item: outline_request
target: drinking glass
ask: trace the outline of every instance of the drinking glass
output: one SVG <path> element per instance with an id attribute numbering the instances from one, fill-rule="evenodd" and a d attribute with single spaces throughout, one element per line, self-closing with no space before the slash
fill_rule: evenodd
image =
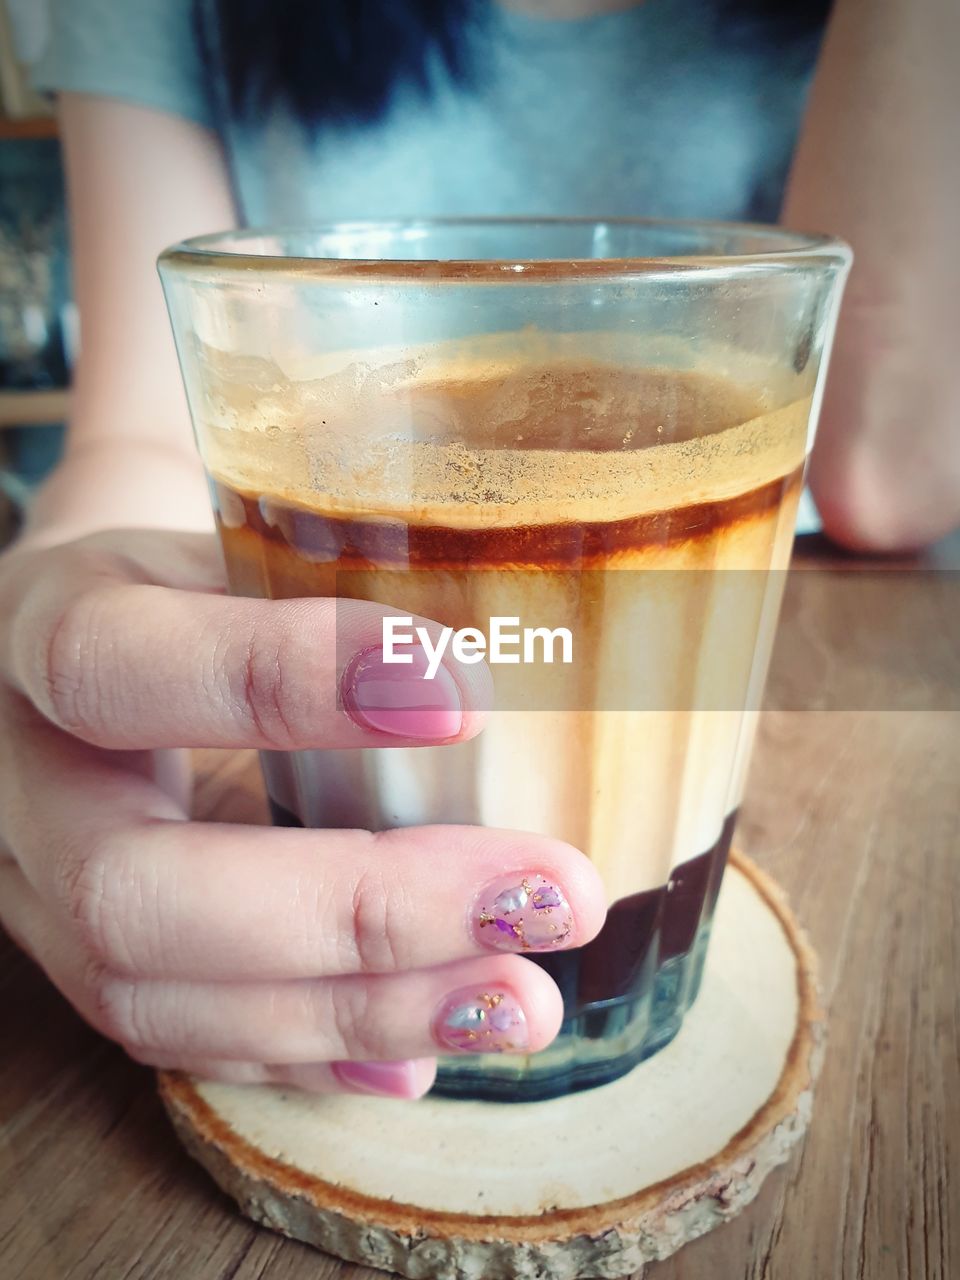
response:
<path id="1" fill-rule="evenodd" d="M 488 639 L 494 618 L 518 629 L 515 646 L 490 665 L 494 698 L 485 730 L 470 742 L 426 747 L 261 753 L 273 820 L 282 825 L 376 829 L 453 821 L 544 833 L 575 843 L 598 865 L 610 907 L 601 935 L 582 949 L 527 952 L 556 978 L 566 1006 L 558 1039 L 537 1055 L 463 1055 L 442 1060 L 436 1089 L 449 1095 L 520 1100 L 548 1097 L 612 1080 L 673 1039 L 699 990 L 718 893 L 738 811 L 839 301 L 852 256 L 840 241 L 761 226 L 577 220 L 453 220 L 340 224 L 299 231 L 241 231 L 191 240 L 165 251 L 159 263 L 198 444 L 207 471 L 232 592 L 246 596 L 363 598 Z M 489 906 L 489 927 L 516 934 L 516 902 Z"/>

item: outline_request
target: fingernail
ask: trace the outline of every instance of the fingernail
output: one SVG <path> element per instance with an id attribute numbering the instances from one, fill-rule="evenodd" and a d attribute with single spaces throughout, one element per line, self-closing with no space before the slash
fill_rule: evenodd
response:
<path id="1" fill-rule="evenodd" d="M 343 1061 L 332 1063 L 332 1071 L 340 1082 L 356 1092 L 402 1098 L 411 1098 L 419 1096 L 420 1090 L 416 1076 L 415 1064 L 409 1060 L 365 1062 Z"/>
<path id="2" fill-rule="evenodd" d="M 478 896 L 473 913 L 474 932 L 480 942 L 494 949 L 506 951 L 548 951 L 567 945 L 573 934 L 574 921 L 570 905 L 560 886 L 536 872 L 523 875 L 504 876 L 494 881 Z"/>
<path id="3" fill-rule="evenodd" d="M 441 665 L 432 679 L 427 679 L 428 657 L 422 648 L 414 648 L 410 654 L 412 662 L 405 664 L 384 663 L 382 648 L 377 647 L 362 652 L 351 661 L 344 673 L 341 684 L 342 705 L 351 719 L 361 727 L 401 737 L 428 740 L 441 740 L 458 735 L 462 725 L 462 705 L 457 684 L 449 670 Z"/>
<path id="4" fill-rule="evenodd" d="M 438 1010 L 434 1020 L 434 1033 L 439 1043 L 448 1049 L 477 1053 L 526 1052 L 528 1045 L 528 1031 L 524 1011 L 514 996 L 508 990 L 492 989 L 478 992 L 475 988 L 462 988 L 446 998 Z"/>

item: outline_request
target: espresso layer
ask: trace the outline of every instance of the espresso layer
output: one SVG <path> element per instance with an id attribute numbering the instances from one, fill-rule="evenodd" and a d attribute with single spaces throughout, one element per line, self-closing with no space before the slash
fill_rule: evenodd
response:
<path id="1" fill-rule="evenodd" d="M 477 512 L 477 527 L 449 527 L 442 524 L 409 523 L 401 519 L 354 518 L 324 513 L 268 496 L 239 492 L 214 477 L 213 484 L 223 537 L 236 541 L 235 555 L 242 555 L 243 530 L 253 535 L 247 554 L 262 555 L 262 541 L 314 563 L 336 562 L 338 569 L 390 568 L 435 570 L 525 568 L 545 571 L 568 568 L 583 570 L 624 567 L 623 555 L 690 541 L 703 543 L 743 523 L 774 515 L 784 501 L 799 491 L 803 472 L 800 467 L 753 490 L 716 502 L 701 502 L 620 520 L 527 524 L 489 528 L 482 525 L 482 513 Z"/>

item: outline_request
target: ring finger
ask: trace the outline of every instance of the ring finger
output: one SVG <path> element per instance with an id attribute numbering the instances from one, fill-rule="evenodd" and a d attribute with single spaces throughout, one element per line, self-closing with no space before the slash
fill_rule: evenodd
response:
<path id="1" fill-rule="evenodd" d="M 103 977 L 83 1013 L 107 1035 L 136 1050 L 184 1056 L 282 1063 L 315 1063 L 344 1059 L 393 1060 L 463 1052 L 532 1052 L 546 1046 L 556 1035 L 562 1018 L 562 1003 L 554 982 L 541 970 L 518 957 L 503 956 L 393 975 L 293 981 L 279 984 L 198 984 Z"/>

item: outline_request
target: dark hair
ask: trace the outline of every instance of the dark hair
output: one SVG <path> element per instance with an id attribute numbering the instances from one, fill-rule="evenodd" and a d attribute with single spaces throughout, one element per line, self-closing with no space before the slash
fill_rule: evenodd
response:
<path id="1" fill-rule="evenodd" d="M 227 109 L 236 119 L 253 118 L 277 103 L 285 105 L 304 124 L 313 128 L 327 121 L 365 123 L 381 118 L 390 106 L 395 91 L 402 83 L 428 95 L 433 87 L 432 69 L 439 67 L 460 82 L 469 79 L 470 65 L 466 28 L 483 7 L 474 0 L 194 0 L 203 57 L 223 75 Z"/>
<path id="2" fill-rule="evenodd" d="M 314 129 L 326 122 L 371 122 L 384 116 L 401 84 L 429 95 L 437 68 L 459 82 L 469 82 L 475 70 L 470 57 L 469 28 L 495 0 L 194 0 L 198 35 L 205 60 L 222 75 L 227 109 L 234 118 L 255 118 L 275 104 L 285 104 L 303 124 Z M 707 18 L 719 23 L 725 38 L 733 42 L 770 43 L 819 35 L 832 0 L 703 0 Z"/>

